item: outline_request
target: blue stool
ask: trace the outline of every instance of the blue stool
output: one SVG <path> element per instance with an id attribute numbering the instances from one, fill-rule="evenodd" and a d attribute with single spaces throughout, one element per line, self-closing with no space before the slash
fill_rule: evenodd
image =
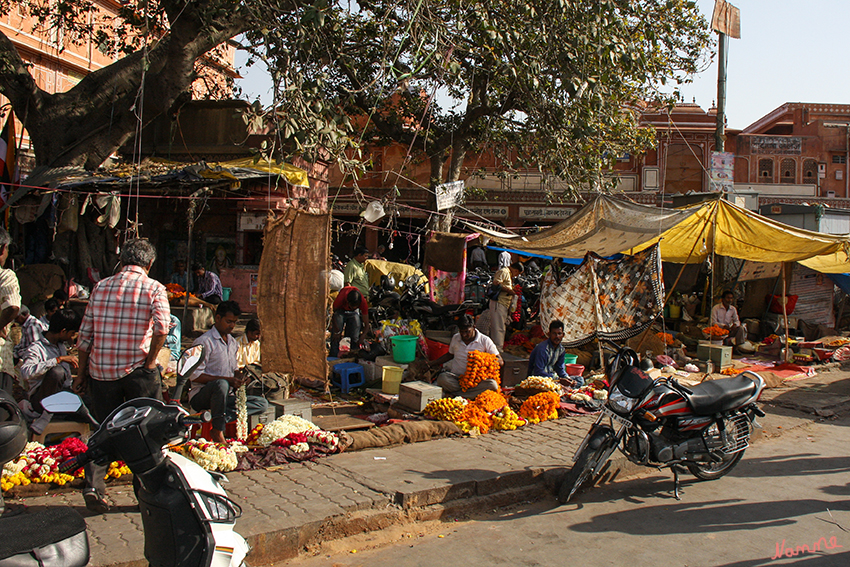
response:
<path id="1" fill-rule="evenodd" d="M 343 393 L 347 393 L 353 388 L 365 385 L 365 378 L 363 366 L 355 363 L 342 363 L 334 366 L 333 371 L 332 382 L 340 387 Z M 355 378 L 359 374 L 359 379 Z M 351 377 L 355 377 L 353 382 Z"/>

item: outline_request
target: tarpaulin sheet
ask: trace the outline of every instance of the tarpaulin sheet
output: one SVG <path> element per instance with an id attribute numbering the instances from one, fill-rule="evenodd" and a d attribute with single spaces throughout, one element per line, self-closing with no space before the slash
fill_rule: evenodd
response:
<path id="1" fill-rule="evenodd" d="M 646 329 L 661 312 L 664 300 L 664 287 L 662 275 L 661 260 L 657 245 L 644 251 L 616 260 L 606 260 L 592 253 L 587 255 L 582 265 L 562 283 L 558 283 L 553 271 L 549 270 L 543 280 L 540 301 L 540 318 L 542 326 L 545 330 L 553 320 L 561 320 L 564 324 L 565 335 L 562 344 L 566 347 L 576 347 L 587 343 L 597 337 L 617 341 L 636 336 Z"/>
<path id="2" fill-rule="evenodd" d="M 423 280 L 427 279 L 423 272 L 417 268 L 407 264 L 380 260 L 368 259 L 364 266 L 369 278 L 369 286 L 380 284 L 381 277 L 385 275 L 392 276 L 395 280 L 397 285 L 401 282 L 405 282 L 409 276 L 415 275 L 419 277 L 419 284 Z M 428 291 L 426 282 L 425 291 Z"/>
<path id="3" fill-rule="evenodd" d="M 637 246 L 674 226 L 693 214 L 692 210 L 674 210 L 636 204 L 600 194 L 565 220 L 547 229 L 534 234 L 519 236 L 491 230 L 469 222 L 465 224 L 489 238 L 489 244 L 529 253 L 562 258 L 583 258 L 587 252 L 591 251 L 601 256 L 609 256 Z"/>
<path id="4" fill-rule="evenodd" d="M 258 304 L 259 315 L 263 325 L 263 348 L 262 361 L 263 371 L 284 373 L 326 381 L 328 376 L 326 355 L 325 332 L 327 325 L 326 303 L 328 289 L 330 214 L 314 214 L 290 208 L 282 216 L 268 219 L 265 227 L 263 252 L 259 269 Z"/>
<path id="5" fill-rule="evenodd" d="M 844 249 L 832 254 L 817 256 L 799 262 L 809 268 L 818 272 L 828 274 L 839 274 L 850 273 L 850 258 Z M 850 235 L 843 235 L 846 237 L 850 237 Z"/>
<path id="6" fill-rule="evenodd" d="M 761 262 L 799 262 L 815 256 L 843 253 L 850 245 L 850 238 L 799 229 L 767 218 L 737 206 L 723 199 L 717 199 L 686 208 L 694 214 L 657 237 L 637 247 L 633 251 L 642 250 L 660 241 L 661 255 L 666 262 L 683 263 L 700 263 L 713 251 L 718 255 Z"/>

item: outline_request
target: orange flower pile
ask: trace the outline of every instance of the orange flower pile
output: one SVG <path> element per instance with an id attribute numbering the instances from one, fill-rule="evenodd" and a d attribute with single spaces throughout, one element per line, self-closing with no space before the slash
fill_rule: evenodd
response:
<path id="1" fill-rule="evenodd" d="M 493 417 L 474 403 L 468 403 L 456 422 L 465 433 L 477 428 L 480 434 L 486 434 L 493 425 Z"/>
<path id="2" fill-rule="evenodd" d="M 715 337 L 724 337 L 729 334 L 728 330 L 723 328 L 716 325 L 714 325 L 703 329 L 703 333 L 710 336 Z"/>
<path id="3" fill-rule="evenodd" d="M 557 419 L 558 415 L 557 412 L 560 402 L 560 398 L 555 392 L 543 392 L 534 395 L 527 399 L 522 405 L 519 411 L 519 416 L 528 419 L 529 422 L 536 423 L 551 419 Z"/>
<path id="4" fill-rule="evenodd" d="M 664 341 L 666 345 L 673 345 L 675 341 L 672 335 L 668 333 L 659 332 L 655 334 L 657 335 L 656 336 Z"/>
<path id="5" fill-rule="evenodd" d="M 734 376 L 742 372 L 742 370 L 741 369 L 737 369 L 730 367 L 723 369 L 720 373 L 724 375 L 730 376 Z"/>
<path id="6" fill-rule="evenodd" d="M 486 390 L 477 396 L 472 403 L 487 413 L 492 413 L 502 409 L 507 405 L 507 400 L 503 394 L 492 390 Z"/>
<path id="7" fill-rule="evenodd" d="M 476 386 L 484 380 L 493 379 L 500 385 L 500 368 L 497 356 L 492 354 L 479 351 L 472 351 L 468 353 L 466 371 L 459 379 L 459 384 L 464 392 Z"/>

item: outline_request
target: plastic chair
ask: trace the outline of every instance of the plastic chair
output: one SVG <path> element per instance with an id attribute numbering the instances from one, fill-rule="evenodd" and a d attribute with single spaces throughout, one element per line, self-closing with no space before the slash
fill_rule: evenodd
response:
<path id="1" fill-rule="evenodd" d="M 49 435 L 54 435 L 58 434 L 68 436 L 76 434 L 83 442 L 87 441 L 90 432 L 90 428 L 89 424 L 70 421 L 66 421 L 54 418 L 47 425 L 41 434 L 37 434 L 33 433 L 32 437 L 32 441 L 41 443 L 43 444 Z"/>
<path id="2" fill-rule="evenodd" d="M 333 373 L 332 382 L 340 387 L 343 393 L 347 393 L 353 388 L 365 385 L 365 376 L 363 366 L 356 363 L 344 363 L 333 366 Z M 359 379 L 353 378 L 359 374 Z"/>

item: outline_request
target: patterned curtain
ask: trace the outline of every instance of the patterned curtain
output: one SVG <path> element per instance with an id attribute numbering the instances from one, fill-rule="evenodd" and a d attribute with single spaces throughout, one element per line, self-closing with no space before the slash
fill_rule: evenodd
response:
<path id="1" fill-rule="evenodd" d="M 633 256 L 625 256 L 618 260 L 607 260 L 589 252 L 580 267 L 563 282 L 559 284 L 553 271 L 549 269 L 543 280 L 541 295 L 541 323 L 545 331 L 552 320 L 562 320 L 565 325 L 564 347 L 575 347 L 585 344 L 597 338 L 619 341 L 635 336 L 644 331 L 662 311 L 664 298 L 664 288 L 659 247 L 655 245 Z"/>

